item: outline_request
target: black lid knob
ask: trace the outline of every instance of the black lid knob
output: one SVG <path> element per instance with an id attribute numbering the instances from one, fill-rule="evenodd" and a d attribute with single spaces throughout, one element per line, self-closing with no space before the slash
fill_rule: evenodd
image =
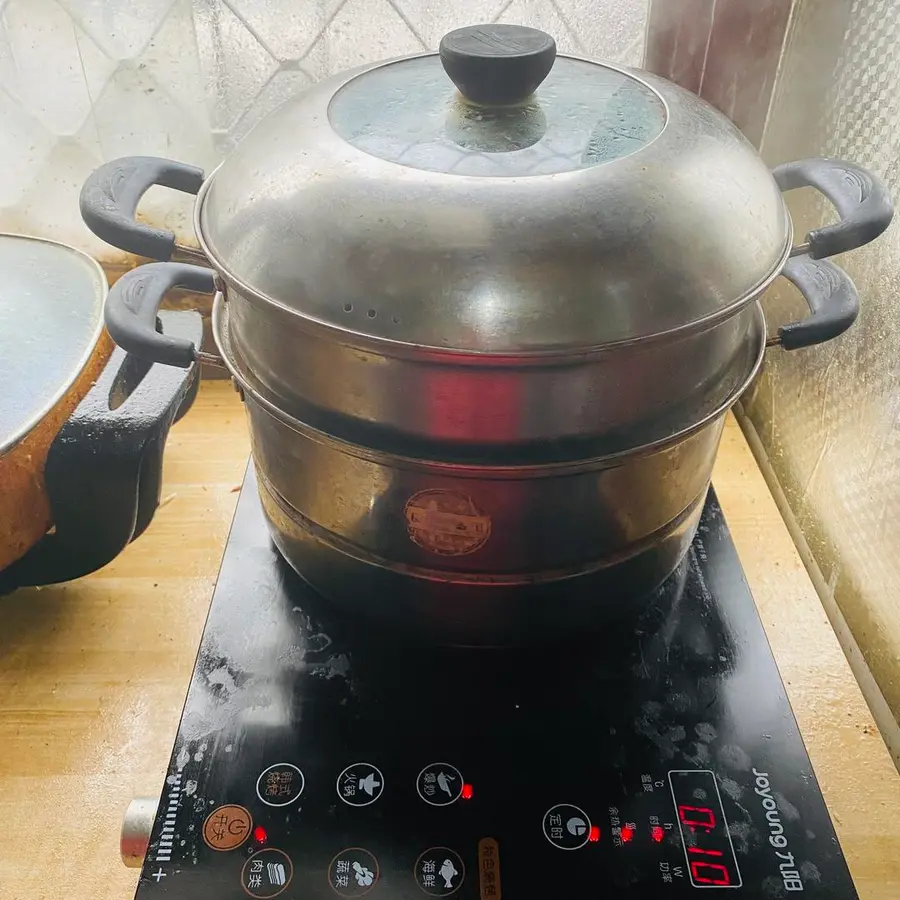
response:
<path id="1" fill-rule="evenodd" d="M 448 33 L 440 42 L 439 53 L 445 71 L 466 99 L 483 105 L 505 105 L 520 102 L 532 94 L 550 72 L 556 56 L 556 44 L 553 37 L 539 30 L 523 26 L 496 24 L 464 27 Z"/>

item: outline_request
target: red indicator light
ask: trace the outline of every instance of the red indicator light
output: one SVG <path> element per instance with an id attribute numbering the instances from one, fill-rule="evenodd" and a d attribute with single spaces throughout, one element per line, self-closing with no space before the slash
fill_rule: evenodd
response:
<path id="1" fill-rule="evenodd" d="M 472 799 L 473 795 L 473 789 L 472 785 L 468 783 L 464 783 L 462 787 L 461 794 L 461 798 L 464 800 L 468 800 Z"/>
<path id="2" fill-rule="evenodd" d="M 590 829 L 588 838 L 589 842 L 595 843 L 600 841 L 600 830 L 598 826 L 592 825 Z"/>
<path id="3" fill-rule="evenodd" d="M 659 843 L 663 841 L 665 836 L 664 828 L 658 825 L 653 825 L 655 826 L 651 826 L 651 837 L 653 841 Z"/>
<path id="4" fill-rule="evenodd" d="M 257 825 L 253 830 L 253 838 L 254 842 L 258 844 L 264 844 L 267 840 L 267 832 L 261 825 Z"/>
<path id="5" fill-rule="evenodd" d="M 634 829 L 628 826 L 623 826 L 621 829 L 621 839 L 623 843 L 627 843 L 632 841 L 634 837 Z"/>

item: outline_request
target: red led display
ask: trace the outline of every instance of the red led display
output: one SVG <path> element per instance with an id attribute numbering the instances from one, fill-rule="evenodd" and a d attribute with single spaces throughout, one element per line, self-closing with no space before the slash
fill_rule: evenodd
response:
<path id="1" fill-rule="evenodd" d="M 621 839 L 623 843 L 627 843 L 632 841 L 635 833 L 633 828 L 626 825 L 621 828 Z"/>
<path id="2" fill-rule="evenodd" d="M 590 828 L 588 839 L 590 842 L 594 843 L 599 842 L 600 836 L 600 830 L 598 826 L 594 825 Z"/>
<path id="3" fill-rule="evenodd" d="M 698 859 L 690 858 L 690 866 L 692 879 L 700 884 L 719 886 L 730 886 L 732 882 L 728 867 L 720 863 L 713 863 Z M 688 852 L 693 852 L 694 848 L 690 848 Z"/>
<path id="4" fill-rule="evenodd" d="M 715 828 L 716 820 L 714 812 L 710 809 L 706 807 L 700 807 L 681 805 L 678 808 L 679 817 L 682 824 L 694 829 L 704 829 L 709 832 Z"/>
<path id="5" fill-rule="evenodd" d="M 257 825 L 253 830 L 253 839 L 256 844 L 264 844 L 267 840 L 267 832 L 261 825 Z"/>
<path id="6" fill-rule="evenodd" d="M 472 785 L 468 783 L 464 783 L 462 787 L 461 794 L 461 798 L 464 800 L 468 800 L 472 799 L 473 795 L 473 789 Z"/>
<path id="7" fill-rule="evenodd" d="M 736 887 L 741 885 L 741 877 L 728 828 L 715 775 L 710 770 L 680 770 L 669 772 L 669 780 L 692 885 L 696 887 Z"/>

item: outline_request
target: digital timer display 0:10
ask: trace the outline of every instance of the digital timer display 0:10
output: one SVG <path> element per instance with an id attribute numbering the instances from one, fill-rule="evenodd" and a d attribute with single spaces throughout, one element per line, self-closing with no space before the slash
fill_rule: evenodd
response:
<path id="1" fill-rule="evenodd" d="M 692 886 L 700 888 L 740 888 L 742 882 L 715 775 L 711 770 L 672 770 L 668 776 Z"/>

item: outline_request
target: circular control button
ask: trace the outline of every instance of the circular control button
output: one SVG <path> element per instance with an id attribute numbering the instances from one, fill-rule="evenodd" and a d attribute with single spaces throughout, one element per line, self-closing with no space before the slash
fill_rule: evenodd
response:
<path id="1" fill-rule="evenodd" d="M 241 883 L 244 890 L 249 896 L 261 900 L 268 900 L 281 894 L 290 884 L 293 874 L 293 863 L 285 852 L 274 848 L 265 848 L 249 857 L 242 868 Z"/>
<path id="2" fill-rule="evenodd" d="M 256 791 L 259 798 L 263 803 L 273 807 L 280 807 L 288 805 L 298 799 L 305 787 L 305 779 L 301 770 L 296 766 L 290 763 L 278 763 L 269 767 L 262 772 L 257 780 Z"/>
<path id="3" fill-rule="evenodd" d="M 360 762 L 351 765 L 344 769 L 338 777 L 336 784 L 337 793 L 341 800 L 351 806 L 360 807 L 368 806 L 378 800 L 384 789 L 384 778 L 380 770 L 371 764 Z"/>
<path id="4" fill-rule="evenodd" d="M 418 885 L 428 896 L 445 897 L 455 893 L 463 883 L 465 876 L 465 866 L 459 854 L 447 847 L 434 847 L 421 854 L 416 863 L 414 873 Z"/>
<path id="5" fill-rule="evenodd" d="M 417 791 L 421 799 L 430 805 L 439 807 L 451 805 L 459 799 L 463 790 L 463 779 L 459 770 L 454 766 L 444 763 L 434 763 L 424 768 L 419 774 L 417 781 Z"/>
<path id="6" fill-rule="evenodd" d="M 359 897 L 367 894 L 378 881 L 379 873 L 379 866 L 373 854 L 363 848 L 351 847 L 343 850 L 332 859 L 328 872 L 329 884 L 339 895 L 347 897 Z"/>
<path id="7" fill-rule="evenodd" d="M 215 850 L 224 851 L 232 850 L 240 846 L 247 840 L 252 828 L 252 818 L 248 810 L 241 806 L 235 805 L 222 805 L 209 814 L 204 822 L 202 832 L 204 840 L 209 847 Z"/>
<path id="8" fill-rule="evenodd" d="M 591 823 L 585 812 L 573 804 L 558 804 L 546 812 L 543 819 L 543 832 L 548 841 L 560 850 L 576 850 L 586 845 L 590 837 Z"/>

